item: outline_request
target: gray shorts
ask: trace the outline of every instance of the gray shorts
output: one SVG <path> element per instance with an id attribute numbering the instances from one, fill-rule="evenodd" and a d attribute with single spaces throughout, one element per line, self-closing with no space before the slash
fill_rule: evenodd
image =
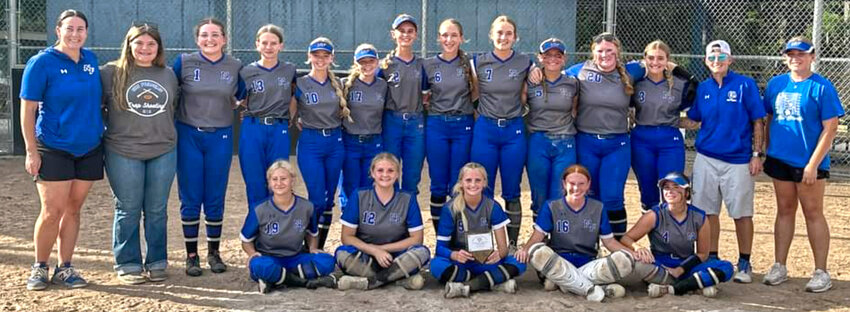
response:
<path id="1" fill-rule="evenodd" d="M 729 216 L 734 219 L 753 216 L 753 207 L 755 178 L 749 174 L 749 164 L 732 164 L 697 153 L 693 168 L 693 187 L 692 204 L 705 211 L 707 215 L 719 215 L 721 203 L 725 204 Z"/>

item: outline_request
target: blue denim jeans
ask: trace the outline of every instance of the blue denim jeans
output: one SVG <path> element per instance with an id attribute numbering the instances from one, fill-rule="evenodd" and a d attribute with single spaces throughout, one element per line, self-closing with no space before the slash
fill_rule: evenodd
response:
<path id="1" fill-rule="evenodd" d="M 115 214 L 113 228 L 113 249 L 115 261 L 114 269 L 118 273 L 137 273 L 146 270 L 164 270 L 167 266 L 167 202 L 175 175 L 177 162 L 176 149 L 148 160 L 139 160 L 126 157 L 107 149 L 105 154 L 107 175 L 114 195 L 115 207 Z M 140 242 L 140 221 L 143 217 L 145 231 L 146 253 L 143 266 Z"/>

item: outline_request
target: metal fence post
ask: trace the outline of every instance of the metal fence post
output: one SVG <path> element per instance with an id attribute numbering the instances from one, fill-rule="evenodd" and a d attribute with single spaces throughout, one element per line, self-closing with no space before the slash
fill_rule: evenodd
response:
<path id="1" fill-rule="evenodd" d="M 421 0 L 421 20 L 420 25 L 421 29 L 419 30 L 421 41 L 421 58 L 427 58 L 427 35 L 428 31 L 427 24 L 427 18 L 428 0 Z"/>
<path id="2" fill-rule="evenodd" d="M 616 0 L 607 0 L 606 7 L 606 11 L 605 32 L 614 34 L 616 29 Z"/>
<path id="3" fill-rule="evenodd" d="M 232 22 L 233 24 L 232 13 L 232 0 L 226 0 L 226 30 L 227 34 L 226 53 L 232 55 L 233 49 L 233 45 L 232 38 L 234 34 L 232 33 L 233 29 Z"/>
<path id="4" fill-rule="evenodd" d="M 814 2 L 812 36 L 812 40 L 815 47 L 820 48 L 821 46 L 822 29 L 823 15 L 823 0 L 815 0 Z M 820 53 L 815 53 L 815 59 L 812 65 L 812 70 L 816 72 L 819 64 L 820 57 Z"/>

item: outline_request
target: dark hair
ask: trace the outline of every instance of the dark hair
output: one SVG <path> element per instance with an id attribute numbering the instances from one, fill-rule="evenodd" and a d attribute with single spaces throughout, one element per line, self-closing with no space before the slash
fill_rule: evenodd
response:
<path id="1" fill-rule="evenodd" d="M 207 18 L 202 19 L 199 23 L 195 25 L 194 30 L 194 34 L 196 38 L 199 36 L 199 32 L 201 27 L 208 24 L 213 24 L 219 26 L 221 31 L 222 35 L 226 37 L 226 32 L 224 23 L 215 18 L 211 17 L 207 17 Z"/>
<path id="2" fill-rule="evenodd" d="M 62 12 L 57 19 L 56 24 L 57 27 L 60 27 L 65 19 L 73 17 L 78 17 L 84 21 L 85 23 L 86 28 L 88 28 L 88 22 L 86 16 L 81 12 L 73 9 L 69 9 Z"/>

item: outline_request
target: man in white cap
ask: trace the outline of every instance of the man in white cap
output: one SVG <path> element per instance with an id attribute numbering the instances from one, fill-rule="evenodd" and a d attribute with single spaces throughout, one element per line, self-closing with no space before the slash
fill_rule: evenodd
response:
<path id="1" fill-rule="evenodd" d="M 762 104 L 757 84 L 752 78 L 732 72 L 729 67 L 733 60 L 729 44 L 722 40 L 714 40 L 706 46 L 705 64 L 710 69 L 711 77 L 698 85 L 694 106 L 688 112 L 688 118 L 702 123 L 695 143 L 697 154 L 693 167 L 693 204 L 706 212 L 711 230 L 710 258 L 717 258 L 720 229 L 719 218 L 721 203 L 725 204 L 728 213 L 735 223 L 739 254 L 737 269 L 733 278 L 734 282 L 747 283 L 752 282 L 752 271 L 749 260 L 753 242 L 753 213 L 754 177 L 762 171 L 763 142 L 765 109 Z"/>

